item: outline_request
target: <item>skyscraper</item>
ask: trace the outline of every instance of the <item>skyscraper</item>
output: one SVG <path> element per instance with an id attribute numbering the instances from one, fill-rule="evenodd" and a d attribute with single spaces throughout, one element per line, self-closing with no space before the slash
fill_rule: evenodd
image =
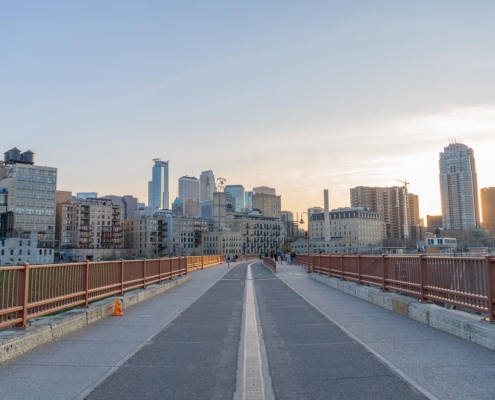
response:
<path id="1" fill-rule="evenodd" d="M 243 186 L 241 185 L 227 185 L 224 190 L 225 192 L 230 194 L 231 195 L 235 198 L 235 212 L 241 212 L 245 211 L 245 190 Z"/>
<path id="2" fill-rule="evenodd" d="M 191 199 L 199 203 L 200 187 L 200 181 L 194 177 L 184 176 L 179 179 L 179 199 L 185 207 L 186 202 Z"/>
<path id="3" fill-rule="evenodd" d="M 439 161 L 441 197 L 443 228 L 453 230 L 462 230 L 480 226 L 480 222 L 477 179 L 475 164 L 474 151 L 466 145 L 459 143 L 450 143 L 440 155 Z"/>
<path id="4" fill-rule="evenodd" d="M 203 171 L 200 176 L 200 201 L 208 200 L 213 200 L 213 195 L 216 191 L 215 177 L 214 176 L 213 171 L 209 170 L 207 171 Z"/>
<path id="5" fill-rule="evenodd" d="M 154 158 L 154 165 L 152 168 L 152 180 L 148 182 L 148 206 L 154 209 L 169 209 L 169 161 L 162 161 L 158 158 Z"/>
<path id="6" fill-rule="evenodd" d="M 481 201 L 483 228 L 489 231 L 490 236 L 495 236 L 495 187 L 491 187 L 487 188 L 481 188 Z"/>

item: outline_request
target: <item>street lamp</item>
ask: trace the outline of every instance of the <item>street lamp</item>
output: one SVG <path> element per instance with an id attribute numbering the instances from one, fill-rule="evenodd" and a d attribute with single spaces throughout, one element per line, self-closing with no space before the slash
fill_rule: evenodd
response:
<path id="1" fill-rule="evenodd" d="M 303 212 L 301 215 L 301 219 L 299 222 L 300 224 L 304 224 L 304 220 L 302 219 L 302 215 L 305 214 L 308 216 L 308 220 L 307 239 L 307 255 L 308 269 L 308 273 L 310 273 L 310 267 L 309 263 L 310 257 L 310 222 L 309 220 L 310 218 L 307 212 Z"/>

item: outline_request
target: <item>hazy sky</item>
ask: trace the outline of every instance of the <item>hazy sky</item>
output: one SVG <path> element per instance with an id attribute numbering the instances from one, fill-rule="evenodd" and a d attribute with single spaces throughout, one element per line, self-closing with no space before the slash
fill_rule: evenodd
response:
<path id="1" fill-rule="evenodd" d="M 177 179 L 186 173 L 198 176 L 201 171 L 211 169 L 230 184 L 242 184 L 248 189 L 261 185 L 275 187 L 282 196 L 282 208 L 299 213 L 312 206 L 323 205 L 323 189 L 330 189 L 330 207 L 349 206 L 349 188 L 360 185 L 383 186 L 402 185 L 394 179 L 408 179 L 410 191 L 420 196 L 420 215 L 440 213 L 438 155 L 453 137 L 475 149 L 479 187 L 495 186 L 495 1 L 244 1 L 106 1 L 4 1 L 0 3 L 0 124 L 2 152 L 14 147 L 36 152 L 36 163 L 59 168 L 58 189 L 120 195 L 132 194 L 147 202 L 147 182 L 151 177 L 152 158 L 170 160 L 171 202 L 177 193 Z"/>

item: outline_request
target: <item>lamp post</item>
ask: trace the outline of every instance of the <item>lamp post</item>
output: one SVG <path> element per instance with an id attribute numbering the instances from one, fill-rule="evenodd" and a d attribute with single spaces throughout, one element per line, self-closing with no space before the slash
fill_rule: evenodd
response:
<path id="1" fill-rule="evenodd" d="M 299 222 L 300 224 L 304 224 L 304 220 L 302 218 L 303 214 L 305 214 L 308 216 L 308 220 L 307 239 L 307 255 L 308 269 L 308 273 L 310 273 L 310 263 L 309 265 L 310 257 L 310 225 L 309 216 L 307 212 L 303 212 L 301 215 L 301 219 Z"/>

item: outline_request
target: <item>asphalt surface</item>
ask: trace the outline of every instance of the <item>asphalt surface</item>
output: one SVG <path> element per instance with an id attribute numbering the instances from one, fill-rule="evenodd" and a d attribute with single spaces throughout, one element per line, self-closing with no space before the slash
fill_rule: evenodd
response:
<path id="1" fill-rule="evenodd" d="M 235 393 L 238 362 L 238 349 L 240 337 L 245 286 L 246 262 L 235 267 L 162 331 L 151 342 L 132 357 L 120 368 L 93 391 L 87 399 L 232 399 Z"/>
<path id="2" fill-rule="evenodd" d="M 393 372 L 373 355 L 320 313 L 283 282 L 259 263 L 252 266 L 258 307 L 274 394 L 276 399 L 368 399 L 399 399 L 404 400 L 425 398 L 424 396 Z"/>
<path id="3" fill-rule="evenodd" d="M 421 394 L 319 312 L 258 261 L 252 267 L 252 271 L 259 315 L 268 362 L 268 369 L 275 399 L 399 399 L 404 400 L 424 398 Z M 153 339 L 91 393 L 87 399 L 233 399 L 237 384 L 238 356 L 241 329 L 247 263 L 232 265 L 233 269 L 215 284 Z"/>

